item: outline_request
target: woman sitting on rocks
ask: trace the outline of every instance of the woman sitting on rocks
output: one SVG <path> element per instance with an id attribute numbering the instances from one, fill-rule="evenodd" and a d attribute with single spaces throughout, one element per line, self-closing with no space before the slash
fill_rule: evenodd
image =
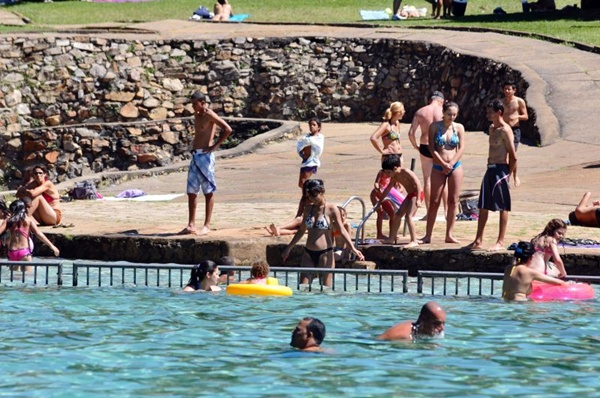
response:
<path id="1" fill-rule="evenodd" d="M 21 199 L 25 197 L 31 198 L 31 205 L 29 209 L 28 214 L 34 218 L 40 225 L 51 226 L 60 224 L 62 219 L 62 214 L 59 208 L 60 196 L 58 191 L 54 184 L 48 179 L 46 167 L 38 165 L 33 168 L 28 182 L 17 190 L 17 198 Z"/>

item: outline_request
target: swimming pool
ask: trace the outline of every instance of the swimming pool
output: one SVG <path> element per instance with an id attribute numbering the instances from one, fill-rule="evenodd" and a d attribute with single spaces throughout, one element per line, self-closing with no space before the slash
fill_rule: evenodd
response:
<path id="1" fill-rule="evenodd" d="M 136 287 L 90 288 L 3 288 L 0 292 L 1 395 L 34 397 L 115 396 L 336 396 L 502 396 L 516 394 L 524 396 L 592 396 L 600 387 L 600 326 L 596 315 L 600 309 L 597 299 L 587 302 L 507 304 L 496 298 L 466 298 L 434 297 L 448 312 L 446 338 L 415 343 L 382 343 L 373 338 L 397 321 L 416 317 L 422 304 L 432 297 L 400 294 L 349 294 L 299 293 L 290 298 L 240 297 L 206 293 L 182 294 L 173 289 Z M 323 346 L 333 350 L 332 354 L 308 354 L 289 350 L 290 331 L 303 316 L 317 316 L 327 325 L 327 335 Z"/>

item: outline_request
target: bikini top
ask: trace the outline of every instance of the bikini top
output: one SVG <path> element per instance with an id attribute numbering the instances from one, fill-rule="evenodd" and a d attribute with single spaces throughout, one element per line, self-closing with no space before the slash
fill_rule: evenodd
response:
<path id="1" fill-rule="evenodd" d="M 448 146 L 452 148 L 456 148 L 460 143 L 460 139 L 456 131 L 454 123 L 452 123 L 452 129 L 453 133 L 449 141 L 446 141 L 446 137 L 442 130 L 443 130 L 443 123 L 440 123 L 435 139 L 435 144 L 440 147 L 444 146 Z"/>
<path id="2" fill-rule="evenodd" d="M 391 141 L 399 140 L 400 138 L 400 132 L 397 132 L 392 129 L 392 125 L 390 123 L 390 129 L 384 137 L 385 138 Z"/>
<path id="3" fill-rule="evenodd" d="M 45 192 L 43 193 L 42 194 L 43 198 L 45 199 L 47 203 L 51 203 L 58 199 L 59 198 L 54 198 Z"/>
<path id="4" fill-rule="evenodd" d="M 314 206 L 311 206 L 311 208 L 308 216 L 305 222 L 307 228 L 311 229 L 312 228 L 314 229 L 327 230 L 329 229 L 330 225 L 326 218 L 324 214 L 323 214 L 317 219 L 316 220 L 313 216 L 313 212 Z"/>

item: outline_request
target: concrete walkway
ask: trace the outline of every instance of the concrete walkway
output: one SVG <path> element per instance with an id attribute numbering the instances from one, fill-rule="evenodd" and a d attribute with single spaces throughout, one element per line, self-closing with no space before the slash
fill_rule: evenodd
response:
<path id="1" fill-rule="evenodd" d="M 0 7 L 0 26 L 22 26 L 27 24 L 22 18 L 15 14 L 9 11 L 9 7 Z"/>
<path id="2" fill-rule="evenodd" d="M 369 28 L 293 25 L 224 24 L 166 20 L 157 22 L 122 26 L 119 33 L 94 31 L 93 36 L 134 39 L 215 39 L 239 37 L 318 36 L 341 37 L 389 38 L 424 41 L 446 46 L 459 53 L 486 57 L 503 62 L 520 71 L 530 84 L 527 94 L 528 105 L 536 109 L 537 121 L 545 146 L 541 148 L 523 146 L 518 150 L 522 186 L 515 191 L 507 242 L 530 237 L 539 232 L 551 217 L 564 218 L 576 205 L 585 191 L 590 190 L 600 197 L 600 162 L 599 158 L 600 141 L 593 116 L 600 107 L 600 56 L 564 46 L 524 38 L 487 33 L 387 28 Z M 265 244 L 289 241 L 289 237 L 269 238 L 261 227 L 271 222 L 282 223 L 294 214 L 299 194 L 296 184 L 298 163 L 293 139 L 289 140 L 270 144 L 246 156 L 218 160 L 217 173 L 219 184 L 211 235 L 197 239 L 222 239 L 245 247 L 245 254 L 235 252 L 237 258 L 263 256 Z M 187 199 L 183 196 L 171 202 L 73 202 L 64 205 L 65 221 L 75 223 L 75 227 L 64 231 L 70 234 L 117 234 L 131 230 L 150 237 L 171 236 L 184 226 L 187 220 Z M 319 177 L 326 181 L 328 200 L 338 203 L 353 195 L 359 195 L 367 201 L 379 165 L 373 149 L 369 146 L 368 137 L 375 128 L 374 124 L 324 125 L 327 144 Z M 478 189 L 486 164 L 487 138 L 482 132 L 469 133 L 464 159 L 465 177 L 463 189 Z M 184 193 L 185 173 L 132 181 L 100 190 L 103 194 L 112 195 L 128 188 L 140 188 L 151 194 Z M 569 236 L 600 240 L 600 229 L 569 227 Z M 456 236 L 466 243 L 474 237 L 475 223 L 457 223 Z M 490 246 L 497 232 L 497 216 L 491 216 L 487 227 L 486 244 Z M 435 244 L 426 248 L 446 247 L 440 240 L 443 235 L 444 222 L 438 222 L 434 234 Z M 407 159 L 419 157 L 406 140 L 407 125 L 401 129 Z M 417 227 L 419 236 L 423 234 L 425 226 L 420 222 Z M 203 203 L 198 210 L 200 223 L 203 217 Z M 367 231 L 371 236 L 374 227 L 371 223 Z M 354 208 L 352 218 L 360 217 Z M 416 170 L 420 176 L 418 160 Z"/>

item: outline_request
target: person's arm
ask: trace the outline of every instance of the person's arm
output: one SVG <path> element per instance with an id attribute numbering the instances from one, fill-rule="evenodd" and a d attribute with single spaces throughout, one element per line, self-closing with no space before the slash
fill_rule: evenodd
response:
<path id="1" fill-rule="evenodd" d="M 376 209 L 380 206 L 383 201 L 387 196 L 391 189 L 393 188 L 395 180 L 392 178 L 385 189 L 381 194 L 381 196 L 377 203 L 376 202 L 375 209 Z"/>
<path id="2" fill-rule="evenodd" d="M 5 219 L 0 226 L 0 235 L 4 233 L 6 229 L 7 225 L 7 220 Z"/>
<path id="3" fill-rule="evenodd" d="M 384 172 L 381 169 L 377 174 L 374 183 L 374 189 L 375 189 L 379 192 L 381 192 L 380 187 L 379 181 L 382 173 Z"/>
<path id="4" fill-rule="evenodd" d="M 292 239 L 292 240 L 284 250 L 282 254 L 282 261 L 285 263 L 293 246 L 295 246 L 298 242 L 304 235 L 306 230 L 306 223 L 303 221 L 306 219 L 307 215 L 307 210 L 306 206 L 303 214 L 302 221 L 303 222 L 301 222 L 298 230 Z"/>
<path id="5" fill-rule="evenodd" d="M 32 198 L 39 196 L 43 193 L 53 188 L 53 184 L 51 181 L 47 180 L 48 181 L 45 181 L 39 186 L 35 188 L 27 189 L 27 191 Z"/>
<path id="6" fill-rule="evenodd" d="M 379 145 L 379 140 L 383 134 L 386 130 L 386 126 L 389 124 L 385 122 L 383 122 L 372 135 L 370 138 L 370 141 L 373 146 L 381 155 L 385 155 L 384 149 L 382 149 Z"/>
<path id="7" fill-rule="evenodd" d="M 552 239 L 551 246 L 553 262 L 558 268 L 560 272 L 558 276 L 559 278 L 563 278 L 567 276 L 567 273 L 562 260 L 559 253 L 557 243 L 555 239 Z"/>
<path id="8" fill-rule="evenodd" d="M 524 100 L 520 98 L 519 97 L 518 104 L 518 118 L 519 122 L 528 120 L 528 113 L 526 105 Z"/>
<path id="9" fill-rule="evenodd" d="M 228 123 L 226 122 L 213 111 L 209 109 L 207 111 L 212 118 L 215 124 L 221 128 L 221 133 L 218 140 L 215 144 L 211 146 L 207 149 L 207 153 L 217 150 L 222 143 L 229 137 L 232 132 L 232 129 Z"/>
<path id="10" fill-rule="evenodd" d="M 514 145 L 514 136 L 510 127 L 508 128 L 504 127 L 502 130 L 502 138 L 504 142 L 507 151 L 508 157 L 509 172 L 509 176 L 513 174 L 517 162 L 516 153 Z"/>
<path id="11" fill-rule="evenodd" d="M 538 271 L 528 268 L 526 268 L 527 270 L 530 274 L 533 280 L 536 280 L 542 282 L 558 285 L 565 285 L 568 283 L 564 281 L 542 273 Z"/>
<path id="12" fill-rule="evenodd" d="M 464 126 L 461 124 L 456 124 L 457 134 L 459 138 L 459 142 L 458 149 L 454 156 L 452 160 L 452 166 L 454 166 L 462 157 L 464 153 L 465 149 L 465 135 Z"/>
<path id="13" fill-rule="evenodd" d="M 576 210 L 580 212 L 584 211 L 588 208 L 588 204 L 591 197 L 591 192 L 586 192 L 583 196 L 579 204 L 577 205 Z M 596 201 L 592 204 L 595 205 Z"/>
<path id="14" fill-rule="evenodd" d="M 363 254 L 355 247 L 347 230 L 343 227 L 343 223 L 339 209 L 335 205 L 331 204 L 328 207 L 330 211 L 330 217 L 333 216 L 334 223 L 338 226 L 341 235 L 348 246 L 347 247 L 351 249 L 352 252 L 356 255 L 359 260 L 364 260 Z"/>
<path id="15" fill-rule="evenodd" d="M 428 135 L 429 133 L 429 150 L 435 163 L 443 166 L 448 164 L 444 161 L 443 161 L 435 146 L 435 136 L 437 132 L 439 123 L 444 123 L 442 122 L 435 122 L 430 125 Z"/>
<path id="16" fill-rule="evenodd" d="M 416 132 L 420 125 L 418 111 L 414 116 L 408 133 L 408 137 L 414 149 L 419 150 L 419 145 L 417 144 L 416 137 Z M 421 132 L 422 135 L 426 132 Z"/>
<path id="17" fill-rule="evenodd" d="M 60 253 L 58 248 L 55 246 L 53 244 L 39 229 L 36 225 L 35 222 L 29 222 L 29 226 L 30 228 L 40 240 L 53 250 L 55 256 L 59 256 Z"/>

